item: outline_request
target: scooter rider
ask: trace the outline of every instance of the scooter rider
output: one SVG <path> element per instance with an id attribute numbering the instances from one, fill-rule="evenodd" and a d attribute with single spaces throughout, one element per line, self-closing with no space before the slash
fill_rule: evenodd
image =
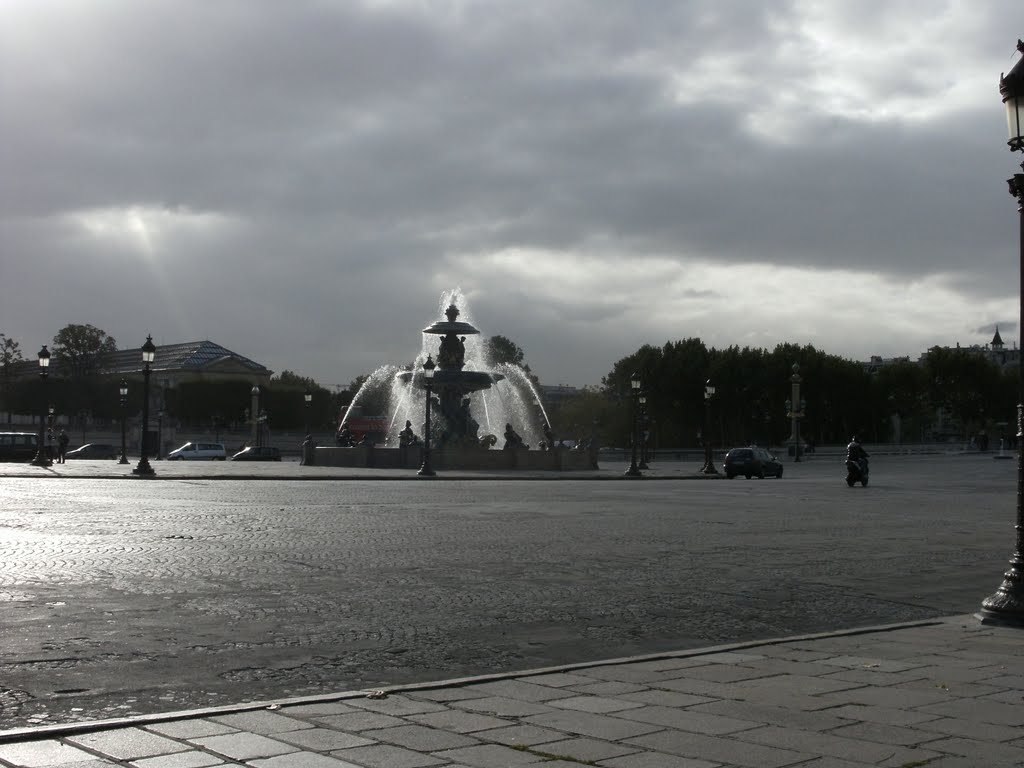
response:
<path id="1" fill-rule="evenodd" d="M 847 459 L 856 461 L 862 468 L 867 462 L 869 455 L 860 443 L 858 437 L 854 435 L 847 447 Z"/>

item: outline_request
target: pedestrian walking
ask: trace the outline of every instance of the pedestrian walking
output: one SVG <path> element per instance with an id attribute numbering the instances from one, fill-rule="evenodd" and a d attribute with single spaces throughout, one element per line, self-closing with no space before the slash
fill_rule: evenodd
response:
<path id="1" fill-rule="evenodd" d="M 58 453 L 57 463 L 61 464 L 66 463 L 66 454 L 69 443 L 69 437 L 63 427 L 60 431 L 57 441 Z"/>

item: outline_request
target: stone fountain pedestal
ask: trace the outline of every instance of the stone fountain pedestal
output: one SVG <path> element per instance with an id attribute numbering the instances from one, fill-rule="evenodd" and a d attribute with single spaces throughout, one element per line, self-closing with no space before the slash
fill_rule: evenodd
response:
<path id="1" fill-rule="evenodd" d="M 550 451 L 528 450 L 491 450 L 446 446 L 431 451 L 431 464 L 435 470 L 453 469 L 483 471 L 521 470 L 544 471 L 582 471 L 596 468 L 596 461 L 589 451 L 561 448 Z M 422 446 L 413 446 L 394 448 L 380 448 L 369 446 L 350 447 L 316 447 L 315 466 L 322 466 L 374 469 L 401 469 L 416 470 L 423 464 Z"/>

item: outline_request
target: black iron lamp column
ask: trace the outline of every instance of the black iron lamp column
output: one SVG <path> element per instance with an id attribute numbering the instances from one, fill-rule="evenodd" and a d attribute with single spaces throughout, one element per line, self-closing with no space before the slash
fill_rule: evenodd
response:
<path id="1" fill-rule="evenodd" d="M 41 383 L 41 397 L 40 422 L 37 446 L 37 453 L 30 463 L 34 466 L 47 467 L 52 466 L 52 458 L 48 455 L 45 441 L 46 433 L 48 390 L 47 386 L 48 370 L 51 355 L 45 344 L 38 354 L 38 360 Z"/>
<path id="2" fill-rule="evenodd" d="M 637 431 L 638 418 L 637 409 L 641 384 L 641 380 L 638 373 L 634 373 L 631 377 L 630 381 L 632 404 L 632 440 L 631 462 L 630 466 L 624 474 L 631 477 L 636 477 L 643 476 L 637 465 L 637 444 L 638 440 Z"/>
<path id="3" fill-rule="evenodd" d="M 640 460 L 638 465 L 638 469 L 643 470 L 649 469 L 647 462 L 647 413 L 646 408 L 647 396 L 645 391 L 641 390 L 638 396 L 640 408 L 640 418 L 638 430 L 638 436 L 640 443 Z"/>
<path id="4" fill-rule="evenodd" d="M 310 409 L 312 398 L 312 393 L 308 388 L 304 394 L 305 420 L 305 434 L 310 434 Z"/>
<path id="5" fill-rule="evenodd" d="M 1017 420 L 1018 460 L 1017 474 L 1016 541 L 1009 568 L 1004 574 L 1003 580 L 996 592 L 983 600 L 981 611 L 976 615 L 983 623 L 1024 627 L 1024 349 L 1018 353 L 1019 380 Z M 1024 151 L 1024 41 L 1017 40 L 1017 50 L 1022 56 L 1008 74 L 1000 78 L 1000 90 L 1007 114 L 1009 133 L 1008 145 L 1011 151 Z M 1024 173 L 1018 173 L 1008 180 L 1010 194 L 1017 198 L 1020 223 L 1019 255 L 1020 273 L 1020 328 L 1024 329 Z"/>
<path id="6" fill-rule="evenodd" d="M 126 411 L 128 388 L 126 379 L 122 378 L 119 386 L 121 421 L 121 454 L 118 463 L 125 464 L 129 463 L 126 453 Z"/>
<path id="7" fill-rule="evenodd" d="M 717 475 L 718 473 L 713 463 L 713 458 L 711 440 L 711 402 L 716 390 L 710 379 L 708 379 L 704 389 L 705 411 L 704 441 L 705 445 L 705 463 L 701 470 L 703 474 L 710 475 Z"/>
<path id="8" fill-rule="evenodd" d="M 431 409 L 432 381 L 436 365 L 429 354 L 423 366 L 423 373 L 426 396 L 425 425 L 423 461 L 417 474 L 421 476 L 435 476 L 430 464 L 431 422 Z"/>
<path id="9" fill-rule="evenodd" d="M 155 358 L 156 348 L 152 341 L 151 335 L 147 335 L 147 340 L 141 349 L 144 366 L 143 409 L 142 429 L 140 443 L 140 459 L 136 467 L 132 470 L 132 474 L 140 476 L 150 476 L 155 475 L 155 471 L 150 464 L 148 458 L 147 444 L 149 409 L 149 392 L 151 369 L 151 364 Z"/>

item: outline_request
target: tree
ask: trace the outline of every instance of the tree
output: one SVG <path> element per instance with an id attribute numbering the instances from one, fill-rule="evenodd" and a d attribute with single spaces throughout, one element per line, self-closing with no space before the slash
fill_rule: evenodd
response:
<path id="1" fill-rule="evenodd" d="M 64 374 L 71 378 L 78 379 L 85 378 L 99 372 L 106 356 L 118 350 L 116 341 L 105 332 L 91 325 L 69 324 L 60 330 L 53 338 L 53 355 L 61 364 Z"/>
<path id="2" fill-rule="evenodd" d="M 10 388 L 12 368 L 14 364 L 23 360 L 19 343 L 2 333 L 0 333 L 0 372 L 2 376 L 0 398 L 7 413 L 8 423 L 11 423 Z"/>
<path id="3" fill-rule="evenodd" d="M 524 354 L 523 349 L 505 336 L 497 335 L 486 338 L 483 342 L 483 350 L 485 358 L 490 366 L 496 366 L 504 364 L 515 365 L 521 367 L 529 374 L 530 367 L 524 363 Z"/>

